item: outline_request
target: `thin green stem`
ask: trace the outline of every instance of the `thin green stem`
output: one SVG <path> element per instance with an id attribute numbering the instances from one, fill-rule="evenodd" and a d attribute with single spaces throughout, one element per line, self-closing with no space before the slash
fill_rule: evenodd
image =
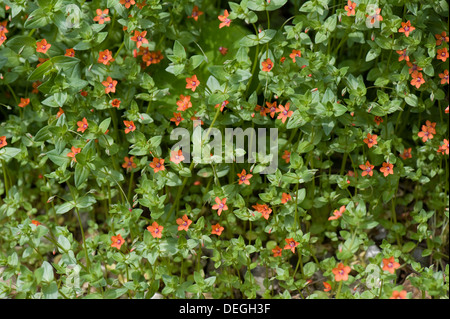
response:
<path id="1" fill-rule="evenodd" d="M 341 290 L 343 282 L 342 279 L 339 283 L 338 289 L 336 295 L 336 299 L 339 299 L 339 297 Z"/>
<path id="2" fill-rule="evenodd" d="M 6 164 L 4 160 L 2 159 L 1 161 L 2 165 L 4 181 L 5 189 L 5 197 L 8 197 L 9 188 L 8 181 L 7 173 L 6 168 Z"/>
<path id="3" fill-rule="evenodd" d="M 133 183 L 134 172 L 132 170 L 131 174 L 129 184 L 127 196 L 129 202 L 132 202 L 131 194 Z"/>
<path id="4" fill-rule="evenodd" d="M 90 268 L 90 262 L 88 253 L 87 249 L 85 236 L 83 227 L 79 211 L 77 207 L 75 207 L 79 223 L 82 236 L 84 251 L 85 252 L 86 264 L 88 271 Z"/>
<path id="5" fill-rule="evenodd" d="M 295 276 L 300 265 L 300 270 L 302 278 L 303 276 L 303 264 L 302 257 L 299 250 L 297 250 L 298 254 L 298 259 L 295 270 L 294 269 L 294 273 L 292 277 L 295 281 Z"/>

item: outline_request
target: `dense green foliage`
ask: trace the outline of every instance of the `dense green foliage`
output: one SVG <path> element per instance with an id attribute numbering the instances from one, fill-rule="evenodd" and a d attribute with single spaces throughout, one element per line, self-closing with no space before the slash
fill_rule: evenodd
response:
<path id="1" fill-rule="evenodd" d="M 251 0 L 235 1 L 179 0 L 173 1 L 147 0 L 0 0 L 0 298 L 150 298 L 161 295 L 165 298 L 448 298 L 449 218 L 448 12 L 446 0 L 363 0 L 359 1 L 315 0 Z M 176 142 L 169 137 L 175 128 L 185 128 L 192 134 L 194 120 L 201 120 L 203 130 L 234 128 L 278 128 L 278 166 L 274 174 L 260 174 L 270 161 L 266 154 L 256 154 L 256 163 L 183 162 L 170 150 Z M 192 136 L 192 144 L 206 147 L 207 141 Z M 245 153 L 237 147 L 231 156 Z"/>

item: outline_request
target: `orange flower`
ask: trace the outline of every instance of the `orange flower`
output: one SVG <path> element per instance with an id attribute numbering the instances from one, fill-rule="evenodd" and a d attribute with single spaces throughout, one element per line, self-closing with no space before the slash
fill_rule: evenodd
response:
<path id="1" fill-rule="evenodd" d="M 111 239 L 112 242 L 111 247 L 116 247 L 119 251 L 124 242 L 124 240 L 121 235 L 121 234 L 116 235 L 118 236 L 112 236 Z"/>
<path id="2" fill-rule="evenodd" d="M 149 52 L 142 54 L 137 54 L 139 55 L 143 55 L 142 59 L 146 64 L 148 66 L 152 64 L 156 64 L 158 63 L 164 58 L 160 51 L 151 51 L 153 52 Z M 143 49 L 143 53 L 144 52 L 148 51 L 148 48 L 140 47 L 139 50 Z"/>
<path id="3" fill-rule="evenodd" d="M 7 28 L 6 28 L 8 21 L 9 20 L 4 20 L 6 21 L 0 22 L 0 33 L 7 33 L 9 32 Z"/>
<path id="4" fill-rule="evenodd" d="M 256 104 L 255 111 L 259 112 L 261 116 L 266 116 L 267 109 L 262 106 L 258 105 L 257 106 Z M 266 103 L 267 105 L 267 102 Z"/>
<path id="5" fill-rule="evenodd" d="M 289 110 L 290 106 L 290 102 L 287 102 L 285 107 L 280 104 L 277 110 L 277 112 L 279 112 L 277 119 L 281 119 L 282 123 L 285 123 L 286 119 L 292 116 L 293 113 L 294 112 Z"/>
<path id="6" fill-rule="evenodd" d="M 165 160 L 163 159 L 153 158 L 153 162 L 148 165 L 154 169 L 154 173 L 156 173 L 160 171 L 164 171 L 165 169 L 164 162 Z"/>
<path id="7" fill-rule="evenodd" d="M 94 21 L 100 23 L 98 24 L 103 24 L 108 21 L 110 21 L 110 17 L 108 17 L 109 9 L 104 9 L 103 11 L 100 9 L 96 9 L 96 12 L 97 16 L 93 19 Z"/>
<path id="8" fill-rule="evenodd" d="M 174 111 L 173 115 L 174 117 L 170 119 L 170 121 L 175 122 L 175 123 L 177 127 L 180 123 L 180 122 L 184 120 L 184 118 L 182 118 L 181 113 L 175 113 Z"/>
<path id="9" fill-rule="evenodd" d="M 290 159 L 291 153 L 290 151 L 285 150 L 283 155 L 282 156 L 282 157 L 285 161 L 288 165 L 290 163 Z"/>
<path id="10" fill-rule="evenodd" d="M 158 223 L 157 222 L 153 222 L 152 225 L 147 227 L 147 230 L 152 234 L 153 238 L 161 238 L 162 236 L 162 232 L 164 228 L 163 226 L 158 225 Z"/>
<path id="11" fill-rule="evenodd" d="M 432 122 L 428 120 L 427 119 L 425 125 L 423 125 L 422 128 L 425 126 L 429 129 L 429 132 L 433 133 L 431 134 L 436 134 L 436 129 L 435 131 L 436 123 L 437 122 Z"/>
<path id="12" fill-rule="evenodd" d="M 186 78 L 187 85 L 186 83 L 186 89 L 191 89 L 194 93 L 196 89 L 199 86 L 200 82 L 197 78 L 197 77 L 198 76 L 194 75 L 190 78 Z"/>
<path id="13" fill-rule="evenodd" d="M 290 250 L 294 253 L 295 253 L 295 248 L 298 246 L 299 242 L 297 242 L 292 238 L 285 238 L 286 244 L 284 248 L 285 250 L 289 249 Z"/>
<path id="14" fill-rule="evenodd" d="M 0 47 L 7 39 L 7 38 L 4 32 L 0 32 Z"/>
<path id="15" fill-rule="evenodd" d="M 109 65 L 111 63 L 109 62 L 114 62 L 114 58 L 112 56 L 112 52 L 107 49 L 103 51 L 100 51 L 99 53 L 99 57 L 97 62 L 105 65 Z"/>
<path id="16" fill-rule="evenodd" d="M 383 162 L 381 169 L 380 167 L 380 172 L 382 172 L 384 176 L 385 177 L 386 177 L 390 174 L 394 174 L 393 168 L 393 164 L 389 163 Z"/>
<path id="17" fill-rule="evenodd" d="M 398 32 L 403 33 L 404 33 L 406 37 L 409 37 L 409 33 L 416 29 L 414 28 L 416 27 L 411 26 L 411 24 L 409 20 L 405 23 L 406 22 L 401 22 L 402 27 L 400 28 L 399 28 Z"/>
<path id="18" fill-rule="evenodd" d="M 76 154 L 80 153 L 81 152 L 81 148 L 77 148 L 73 146 L 72 145 L 71 152 L 68 153 L 67 156 L 72 158 L 72 160 L 76 162 Z"/>
<path id="19" fill-rule="evenodd" d="M 371 135 L 369 132 L 367 135 L 367 137 L 362 141 L 367 144 L 369 148 L 373 147 L 373 146 L 378 144 L 377 142 L 377 138 L 378 136 L 374 134 L 375 135 Z"/>
<path id="20" fill-rule="evenodd" d="M 409 66 L 409 74 L 412 74 L 417 71 L 417 72 L 423 70 L 422 68 L 417 66 L 417 65 L 412 63 L 409 61 L 407 61 L 407 65 Z"/>
<path id="21" fill-rule="evenodd" d="M 75 55 L 75 50 L 72 48 L 68 48 L 70 49 L 66 49 L 66 51 L 65 56 L 74 57 Z"/>
<path id="22" fill-rule="evenodd" d="M 441 83 L 442 85 L 449 84 L 449 72 L 448 70 L 444 70 L 444 72 L 439 74 L 439 76 L 441 79 Z"/>
<path id="23" fill-rule="evenodd" d="M 135 4 L 135 0 L 120 0 L 120 4 L 124 5 L 125 7 L 125 8 L 129 9 L 130 7 L 130 6 Z"/>
<path id="24" fill-rule="evenodd" d="M 257 212 L 261 213 L 263 217 L 267 220 L 268 220 L 269 216 L 272 211 L 271 207 L 270 209 L 266 204 L 257 204 L 252 206 Z"/>
<path id="25" fill-rule="evenodd" d="M 20 98 L 21 102 L 17 105 L 22 108 L 23 108 L 30 103 L 30 99 L 28 98 Z"/>
<path id="26" fill-rule="evenodd" d="M 378 127 L 383 121 L 383 118 L 379 116 L 375 116 L 374 120 Z"/>
<path id="27" fill-rule="evenodd" d="M 178 225 L 178 231 L 179 231 L 183 230 L 188 231 L 188 229 L 192 222 L 193 221 L 188 218 L 187 214 L 184 214 L 182 217 L 177 219 L 176 222 Z"/>
<path id="28" fill-rule="evenodd" d="M 43 83 L 40 81 L 35 81 L 37 82 L 33 82 L 32 85 L 33 88 L 32 93 L 34 94 L 38 94 L 39 92 L 38 87 Z"/>
<path id="29" fill-rule="evenodd" d="M 403 61 L 401 60 L 409 61 L 409 57 L 406 53 L 406 49 L 402 50 L 397 50 L 396 53 L 400 55 L 398 59 L 398 61 Z"/>
<path id="30" fill-rule="evenodd" d="M 228 48 L 220 46 L 219 48 L 219 52 L 224 56 L 227 54 L 228 50 Z"/>
<path id="31" fill-rule="evenodd" d="M 424 81 L 422 73 L 416 71 L 412 73 L 412 76 L 413 78 L 410 83 L 418 89 L 421 85 L 425 83 L 425 79 Z"/>
<path id="32" fill-rule="evenodd" d="M 382 8 L 378 8 L 376 9 L 374 14 L 369 16 L 367 13 L 366 16 L 367 17 L 371 19 L 369 21 L 371 25 L 374 25 L 376 21 L 383 21 L 383 17 L 380 15 L 381 9 Z M 374 39 L 371 40 L 374 41 Z"/>
<path id="33" fill-rule="evenodd" d="M 302 51 L 298 50 L 293 49 L 291 54 L 288 56 L 293 60 L 294 64 L 296 61 L 296 57 L 301 57 L 301 52 Z"/>
<path id="34" fill-rule="evenodd" d="M 228 206 L 226 204 L 227 198 L 219 199 L 221 198 L 217 197 L 215 199 L 216 204 L 212 206 L 213 211 L 214 210 L 217 210 L 218 216 L 220 216 L 222 211 L 224 211 L 228 210 Z"/>
<path id="35" fill-rule="evenodd" d="M 364 171 L 361 174 L 363 177 L 367 175 L 372 176 L 373 176 L 373 171 L 374 165 L 372 165 L 368 162 L 370 161 L 366 161 L 365 165 L 359 165 L 360 169 Z"/>
<path id="36" fill-rule="evenodd" d="M 262 66 L 262 71 L 266 72 L 270 72 L 271 71 L 273 67 L 273 63 L 270 58 L 265 59 L 261 64 Z"/>
<path id="37" fill-rule="evenodd" d="M 344 266 L 344 264 L 343 263 L 339 263 L 336 268 L 333 268 L 332 271 L 335 276 L 335 280 L 336 282 L 341 281 L 347 281 L 348 279 L 348 275 L 351 271 L 351 268 L 348 266 Z"/>
<path id="38" fill-rule="evenodd" d="M 126 121 L 124 120 L 123 122 L 125 126 L 125 134 L 129 134 L 127 133 L 131 132 L 135 131 L 136 127 L 133 121 Z"/>
<path id="39" fill-rule="evenodd" d="M 115 99 L 111 101 L 111 106 L 114 107 L 119 108 L 121 103 L 122 102 L 118 99 Z"/>
<path id="40" fill-rule="evenodd" d="M 277 101 L 275 101 L 272 103 L 266 101 L 266 105 L 267 107 L 265 109 L 265 114 L 270 114 L 271 118 L 274 118 L 275 114 L 278 110 L 277 105 Z"/>
<path id="41" fill-rule="evenodd" d="M 449 140 L 445 139 L 442 141 L 443 145 L 440 145 L 438 148 L 437 152 L 442 154 L 443 155 L 445 154 L 449 155 Z"/>
<path id="42" fill-rule="evenodd" d="M 323 282 L 324 290 L 322 291 L 326 292 L 331 291 L 331 285 L 329 283 L 325 282 Z"/>
<path id="43" fill-rule="evenodd" d="M 130 170 L 137 167 L 136 163 L 134 163 L 134 156 L 129 157 L 131 158 L 125 157 L 124 158 L 124 164 L 123 162 L 122 167 L 127 169 L 127 171 L 131 171 Z"/>
<path id="44" fill-rule="evenodd" d="M 407 291 L 405 290 L 401 290 L 403 291 L 398 292 L 400 291 L 393 291 L 392 295 L 391 295 L 390 299 L 407 299 Z"/>
<path id="45" fill-rule="evenodd" d="M 225 8 L 223 15 L 219 15 L 218 18 L 221 22 L 219 26 L 219 28 L 223 28 L 225 26 L 229 27 L 231 22 L 232 21 L 228 18 L 229 14 L 227 10 Z"/>
<path id="46" fill-rule="evenodd" d="M 31 223 L 37 226 L 41 225 L 41 223 L 40 222 L 36 220 L 32 220 Z"/>
<path id="47" fill-rule="evenodd" d="M 88 127 L 88 123 L 86 118 L 85 117 L 81 120 L 83 121 L 78 121 L 77 124 L 78 127 L 77 132 L 80 131 L 83 133 L 84 133 L 84 132 Z"/>
<path id="48" fill-rule="evenodd" d="M 400 155 L 400 157 L 404 160 L 409 159 L 407 158 L 412 158 L 411 151 L 412 148 L 408 148 L 407 150 L 406 147 Z"/>
<path id="49" fill-rule="evenodd" d="M 44 39 L 40 41 L 35 44 L 37 45 L 36 52 L 47 53 L 47 52 L 51 46 L 51 44 L 48 44 L 46 39 Z"/>
<path id="50" fill-rule="evenodd" d="M 438 49 L 437 52 L 437 59 L 439 60 L 443 60 L 441 61 L 445 62 L 449 56 L 449 54 L 447 48 L 441 48 L 443 49 Z"/>
<path id="51" fill-rule="evenodd" d="M 239 185 L 243 184 L 250 185 L 249 179 L 254 175 L 250 174 L 246 174 L 246 170 L 244 168 L 241 173 L 236 175 L 239 177 Z"/>
<path id="52" fill-rule="evenodd" d="M 449 42 L 449 38 L 444 30 L 441 34 L 437 34 L 435 35 L 436 41 L 436 46 L 440 46 L 441 45 L 443 41 L 448 42 Z M 1 28 L 0 30 L 1 32 Z"/>
<path id="53" fill-rule="evenodd" d="M 142 9 L 145 5 L 146 7 L 146 0 L 145 0 L 141 2 L 139 2 L 135 5 L 140 9 Z"/>
<path id="54" fill-rule="evenodd" d="M 228 104 L 229 104 L 229 101 L 226 100 L 224 101 L 220 104 L 216 104 L 215 107 L 216 108 L 220 107 L 220 111 L 223 112 L 224 107 Z"/>
<path id="55" fill-rule="evenodd" d="M 395 270 L 400 267 L 400 265 L 399 263 L 395 261 L 394 256 L 391 257 L 387 259 L 383 259 L 383 266 L 382 270 L 390 272 L 392 274 L 394 274 Z"/>
<path id="56" fill-rule="evenodd" d="M 116 89 L 116 84 L 117 86 L 118 81 L 114 80 L 109 76 L 108 76 L 106 81 L 103 81 L 102 83 L 105 87 L 105 92 L 106 94 L 111 93 L 109 92 L 115 93 Z"/>
<path id="57" fill-rule="evenodd" d="M 357 5 L 356 4 L 356 3 L 351 2 L 353 1 L 348 0 L 348 4 L 344 7 L 347 12 L 347 16 L 351 16 L 355 15 L 355 9 Z"/>
<path id="58" fill-rule="evenodd" d="M 425 125 L 422 125 L 422 131 L 418 133 L 418 136 L 421 137 L 423 142 L 425 142 L 429 139 L 433 139 L 435 132 L 435 131 L 434 127 Z"/>
<path id="59" fill-rule="evenodd" d="M 132 36 L 131 39 L 132 41 L 136 42 L 137 48 L 140 48 L 142 44 L 147 44 L 148 42 L 148 41 L 145 37 L 147 33 L 147 31 L 144 31 L 140 32 L 136 30 L 135 31 L 133 38 Z"/>
<path id="60" fill-rule="evenodd" d="M 290 194 L 286 193 L 282 193 L 281 203 L 284 204 L 287 202 L 292 200 L 292 198 Z"/>
<path id="61" fill-rule="evenodd" d="M 198 17 L 203 14 L 203 12 L 199 10 L 198 6 L 194 6 L 192 12 L 190 16 L 188 16 L 188 18 L 192 18 L 196 21 L 198 21 Z"/>
<path id="62" fill-rule="evenodd" d="M 219 223 L 215 224 L 217 225 L 213 225 L 211 226 L 212 228 L 211 234 L 215 234 L 219 236 L 220 236 L 222 232 L 224 229 L 224 227 L 221 227 Z"/>
<path id="63" fill-rule="evenodd" d="M 59 111 L 57 113 L 56 118 L 59 118 L 63 113 L 64 115 L 64 112 L 62 108 L 60 107 L 59 106 Z"/>
<path id="64" fill-rule="evenodd" d="M 171 155 L 170 160 L 171 161 L 176 164 L 178 164 L 184 160 L 185 158 L 182 153 L 182 150 L 177 150 L 179 151 L 171 151 Z"/>
<path id="65" fill-rule="evenodd" d="M 277 245 L 273 250 L 272 248 L 273 257 L 281 257 L 282 255 L 282 249 Z"/>
<path id="66" fill-rule="evenodd" d="M 0 136 L 0 148 L 1 148 L 5 146 L 9 144 L 6 142 L 6 136 Z"/>
<path id="67" fill-rule="evenodd" d="M 180 101 L 179 99 L 176 103 L 178 107 L 177 110 L 178 111 L 183 111 L 187 110 L 187 109 L 192 107 L 191 98 L 189 95 L 185 96 L 181 94 L 180 95 Z"/>
<path id="68" fill-rule="evenodd" d="M 340 207 L 338 211 L 337 209 L 333 211 L 333 216 L 331 216 L 327 219 L 330 220 L 335 220 L 339 219 L 346 210 L 346 209 L 345 205 L 344 205 Z"/>

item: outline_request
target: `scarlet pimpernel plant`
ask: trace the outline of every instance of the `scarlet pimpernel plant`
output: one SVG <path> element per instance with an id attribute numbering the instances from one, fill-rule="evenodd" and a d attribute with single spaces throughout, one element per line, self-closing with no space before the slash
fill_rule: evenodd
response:
<path id="1" fill-rule="evenodd" d="M 219 1 L 193 0 L 0 0 L 0 298 L 35 299 L 127 299 L 161 298 L 268 299 L 448 299 L 449 257 L 449 52 L 448 5 L 447 1 L 387 0 L 251 0 Z"/>

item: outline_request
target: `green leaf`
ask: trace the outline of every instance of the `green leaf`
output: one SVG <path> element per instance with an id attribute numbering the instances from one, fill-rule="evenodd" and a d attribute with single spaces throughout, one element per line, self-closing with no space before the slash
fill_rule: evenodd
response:
<path id="1" fill-rule="evenodd" d="M 247 8 L 251 10 L 258 11 L 263 11 L 267 10 L 268 11 L 272 11 L 280 8 L 285 4 L 287 3 L 287 0 L 271 0 L 270 2 L 266 0 L 249 0 L 247 3 Z"/>
<path id="2" fill-rule="evenodd" d="M 25 28 L 30 29 L 41 28 L 47 25 L 50 21 L 48 13 L 44 9 L 40 8 L 38 8 L 30 14 L 24 25 Z"/>
<path id="3" fill-rule="evenodd" d="M 402 246 L 402 252 L 407 253 L 408 253 L 413 250 L 416 246 L 417 245 L 413 242 L 406 242 L 408 243 L 404 243 L 406 244 Z"/>
<path id="4" fill-rule="evenodd" d="M 72 202 L 66 202 L 62 204 L 58 206 L 57 205 L 56 211 L 55 213 L 59 215 L 67 213 L 69 211 L 75 207 L 75 204 Z"/>
<path id="5" fill-rule="evenodd" d="M 418 99 L 416 95 L 412 94 L 408 94 L 405 98 L 405 102 L 409 105 L 414 107 L 418 106 Z"/>
<path id="6" fill-rule="evenodd" d="M 368 62 L 373 60 L 378 57 L 381 53 L 381 48 L 377 47 L 369 50 L 366 56 L 365 61 Z"/>
<path id="7" fill-rule="evenodd" d="M 105 299 L 117 299 L 126 293 L 127 293 L 128 289 L 129 288 L 123 287 L 115 289 L 107 289 L 103 297 Z"/>
<path id="8" fill-rule="evenodd" d="M 104 120 L 99 124 L 99 128 L 102 133 L 104 134 L 108 130 L 111 120 L 110 116 L 109 118 L 108 118 Z"/>
<path id="9" fill-rule="evenodd" d="M 85 165 L 81 165 L 80 163 L 77 163 L 75 167 L 74 179 L 75 183 L 75 187 L 79 189 L 82 184 L 88 179 L 90 172 L 90 171 L 89 167 Z"/>
<path id="10" fill-rule="evenodd" d="M 4 162 L 8 162 L 11 158 L 13 158 L 21 152 L 21 149 L 12 147 L 4 147 L 0 149 L 0 159 L 6 161 Z"/>
<path id="11" fill-rule="evenodd" d="M 42 79 L 47 73 L 53 69 L 53 64 L 51 60 L 51 59 L 47 61 L 46 61 L 37 68 L 29 75 L 28 80 L 29 81 L 34 81 Z"/>
<path id="12" fill-rule="evenodd" d="M 32 37 L 21 35 L 17 36 L 15 36 L 10 39 L 6 42 L 6 46 L 10 48 L 14 51 L 18 53 L 19 52 L 25 47 L 29 47 L 34 49 L 36 45 L 36 40 Z"/>
<path id="13" fill-rule="evenodd" d="M 50 160 L 58 166 L 60 167 L 67 166 L 68 162 L 69 164 L 71 160 L 71 158 L 66 155 L 58 154 L 56 150 L 51 150 L 53 151 L 50 151 L 46 154 Z"/>
<path id="14" fill-rule="evenodd" d="M 69 251 L 71 249 L 71 245 L 69 240 L 65 237 L 63 235 L 59 235 L 57 241 L 59 245 L 64 251 L 63 251 L 59 251 L 62 253 L 65 251 Z"/>
<path id="15" fill-rule="evenodd" d="M 267 30 L 262 31 L 256 35 L 252 34 L 244 36 L 239 42 L 240 47 L 241 46 L 248 47 L 256 46 L 258 44 L 264 44 L 268 42 L 274 37 L 277 32 L 276 30 L 269 29 Z"/>
<path id="16" fill-rule="evenodd" d="M 175 57 L 176 57 L 180 60 L 178 61 L 182 61 L 186 59 L 186 52 L 184 47 L 181 43 L 176 40 L 175 39 L 174 44 L 173 53 Z"/>
<path id="17" fill-rule="evenodd" d="M 58 289 L 56 282 L 53 281 L 50 283 L 42 286 L 42 291 L 45 299 L 58 299 L 59 294 Z"/>
<path id="18" fill-rule="evenodd" d="M 43 270 L 42 281 L 46 282 L 50 282 L 53 281 L 54 277 L 53 268 L 47 261 L 44 261 L 41 267 Z"/>

